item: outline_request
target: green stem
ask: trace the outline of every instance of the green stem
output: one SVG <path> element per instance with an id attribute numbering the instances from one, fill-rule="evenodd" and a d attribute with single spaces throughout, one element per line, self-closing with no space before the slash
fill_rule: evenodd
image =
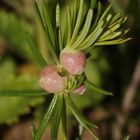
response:
<path id="1" fill-rule="evenodd" d="M 60 123 L 58 134 L 58 140 L 67 140 L 67 125 L 66 112 L 66 106 L 65 97 L 64 99 L 62 111 L 62 117 Z"/>
<path id="2" fill-rule="evenodd" d="M 67 140 L 67 135 L 65 134 L 65 130 L 63 126 L 63 120 L 61 120 L 58 133 L 58 140 Z"/>

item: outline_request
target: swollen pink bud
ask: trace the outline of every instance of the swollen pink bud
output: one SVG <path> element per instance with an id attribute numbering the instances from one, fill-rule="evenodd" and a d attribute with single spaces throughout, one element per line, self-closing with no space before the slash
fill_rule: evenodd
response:
<path id="1" fill-rule="evenodd" d="M 85 85 L 81 85 L 81 86 L 73 91 L 73 93 L 74 93 L 78 95 L 82 95 L 86 90 L 86 86 Z"/>
<path id="2" fill-rule="evenodd" d="M 63 66 L 69 73 L 73 75 L 78 74 L 79 74 L 83 73 L 86 62 L 86 57 L 84 53 L 83 52 L 74 50 L 70 48 L 67 47 L 63 49 L 60 55 L 60 61 Z"/>
<path id="3" fill-rule="evenodd" d="M 57 93 L 62 91 L 66 88 L 67 82 L 67 78 L 65 77 L 63 77 L 59 75 L 57 70 L 57 66 L 53 65 L 49 65 L 47 66 L 41 70 L 39 79 L 39 83 L 41 87 L 45 90 L 50 93 Z"/>

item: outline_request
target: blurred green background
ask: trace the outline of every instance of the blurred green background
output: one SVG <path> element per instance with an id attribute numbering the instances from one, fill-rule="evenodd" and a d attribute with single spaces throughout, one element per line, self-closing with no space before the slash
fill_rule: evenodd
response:
<path id="1" fill-rule="evenodd" d="M 100 0 L 104 7 L 109 3 L 112 3 L 112 10 L 116 13 L 120 12 L 124 15 L 128 15 L 128 20 L 126 26 L 131 29 L 128 36 L 133 37 L 133 40 L 121 45 L 101 47 L 95 50 L 93 54 L 89 59 L 86 68 L 87 75 L 92 82 L 101 87 L 114 93 L 114 97 L 103 96 L 95 93 L 92 89 L 88 88 L 86 93 L 82 96 L 77 96 L 73 98 L 81 110 L 85 115 L 88 118 L 99 126 L 99 130 L 97 132 L 100 136 L 101 140 L 116 140 L 123 139 L 127 134 L 131 135 L 130 140 L 140 140 L 140 88 L 139 84 L 140 78 L 140 62 L 140 7 L 140 0 L 110 0 L 108 1 Z M 26 38 L 26 33 L 29 32 L 36 41 L 38 48 L 46 60 L 53 63 L 49 50 L 47 48 L 43 32 L 33 10 L 32 0 L 1 0 L 0 3 L 0 89 L 33 89 L 38 88 L 38 83 L 37 83 L 39 68 L 35 65 L 33 56 Z M 0 97 L 0 140 L 31 140 L 31 124 L 34 123 L 37 125 L 43 113 L 50 102 L 51 96 L 32 98 L 18 97 Z M 75 140 L 77 125 L 77 123 L 68 111 L 69 127 L 69 140 Z M 50 7 L 50 15 L 55 12 L 54 8 L 57 0 L 48 0 Z M 43 137 L 43 140 L 50 140 L 49 127 L 48 127 Z M 83 135 L 83 140 L 92 140 L 89 134 L 85 131 Z M 60 0 L 62 6 L 64 0 Z"/>

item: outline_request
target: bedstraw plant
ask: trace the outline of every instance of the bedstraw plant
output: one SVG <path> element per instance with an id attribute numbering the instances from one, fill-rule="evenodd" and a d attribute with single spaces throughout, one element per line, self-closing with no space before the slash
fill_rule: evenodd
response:
<path id="1" fill-rule="evenodd" d="M 62 8 L 58 1 L 56 5 L 55 20 L 53 24 L 49 15 L 48 6 L 49 6 L 45 0 L 34 0 L 33 4 L 35 12 L 39 20 L 45 35 L 47 44 L 45 46 L 49 48 L 54 60 L 54 64 L 51 64 L 44 59 L 37 48 L 36 44 L 29 34 L 27 34 L 27 37 L 36 61 L 40 66 L 40 71 L 38 83 L 42 89 L 36 90 L 0 90 L 0 96 L 38 96 L 50 94 L 54 94 L 52 100 L 47 110 L 42 119 L 38 128 L 33 127 L 32 132 L 32 140 L 40 140 L 43 133 L 51 117 L 53 119 L 52 123 L 51 134 L 52 140 L 58 139 L 58 130 L 61 131 L 62 137 L 61 139 L 67 140 L 67 130 L 66 111 L 68 106 L 78 122 L 80 126 L 88 130 L 91 134 L 96 140 L 100 139 L 96 135 L 92 130 L 92 128 L 97 128 L 97 126 L 87 120 L 82 114 L 79 110 L 77 106 L 74 102 L 71 97 L 72 94 L 78 95 L 82 95 L 86 90 L 87 85 L 91 86 L 96 92 L 106 95 L 111 95 L 113 94 L 100 88 L 93 84 L 93 82 L 88 80 L 84 71 L 87 58 L 91 56 L 95 48 L 99 46 L 111 45 L 123 43 L 131 39 L 132 38 L 125 38 L 124 35 L 128 33 L 128 29 L 123 29 L 123 25 L 126 21 L 128 17 L 121 17 L 121 13 L 115 14 L 111 11 L 111 4 L 104 10 L 103 9 L 100 2 L 96 0 L 92 0 L 89 6 L 85 0 L 74 0 L 74 8 L 70 7 L 70 3 L 66 3 L 62 6 L 66 7 L 61 11 Z M 87 9 L 84 8 L 85 3 L 87 5 Z"/>

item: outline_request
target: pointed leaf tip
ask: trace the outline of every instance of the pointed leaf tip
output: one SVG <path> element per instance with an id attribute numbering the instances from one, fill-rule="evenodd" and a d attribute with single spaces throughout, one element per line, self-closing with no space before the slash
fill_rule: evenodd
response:
<path id="1" fill-rule="evenodd" d="M 112 96 L 114 95 L 110 92 L 105 90 L 98 87 L 90 81 L 88 80 L 86 80 L 85 83 L 89 85 L 89 87 L 90 85 L 92 89 L 93 88 L 96 92 L 104 95 L 108 95 Z"/>

